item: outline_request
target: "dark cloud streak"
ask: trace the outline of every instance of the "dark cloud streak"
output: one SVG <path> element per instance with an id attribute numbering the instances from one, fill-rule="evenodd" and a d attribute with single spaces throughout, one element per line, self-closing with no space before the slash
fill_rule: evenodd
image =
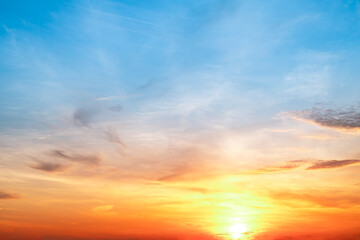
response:
<path id="1" fill-rule="evenodd" d="M 111 111 L 116 112 L 121 112 L 123 108 L 121 105 L 117 105 L 107 108 Z"/>
<path id="2" fill-rule="evenodd" d="M 349 160 L 324 160 L 313 163 L 313 165 L 305 169 L 309 170 L 324 169 L 334 168 L 338 168 L 354 164 L 356 164 L 360 163 L 360 160 L 356 159 L 351 159 Z"/>
<path id="3" fill-rule="evenodd" d="M 296 168 L 299 168 L 305 165 L 311 165 L 304 169 L 307 170 L 314 170 L 329 169 L 340 168 L 360 163 L 360 159 L 356 159 L 334 160 L 324 160 L 311 159 L 307 160 L 298 160 L 288 161 L 284 163 L 281 165 L 270 166 L 263 168 L 262 168 L 255 170 L 255 173 L 264 174 L 262 173 L 284 172 L 292 170 Z"/>
<path id="4" fill-rule="evenodd" d="M 76 127 L 88 127 L 91 121 L 97 113 L 98 111 L 99 110 L 94 107 L 81 107 L 77 109 L 76 109 L 74 113 L 73 114 L 73 121 Z"/>
<path id="5" fill-rule="evenodd" d="M 125 147 L 125 144 L 121 141 L 120 137 L 116 131 L 117 130 L 111 129 L 113 128 L 108 128 L 105 132 L 105 134 L 107 138 L 107 140 L 113 143 L 115 143 L 119 144 L 123 147 Z"/>
<path id="6" fill-rule="evenodd" d="M 93 165 L 99 165 L 101 159 L 99 156 L 93 155 L 86 155 L 72 154 L 68 154 L 63 151 L 59 150 L 55 150 L 52 152 L 52 156 L 53 155 L 56 157 L 67 160 L 84 164 Z"/>
<path id="7" fill-rule="evenodd" d="M 16 199 L 20 197 L 16 194 L 12 194 L 1 191 L 0 192 L 0 199 L 5 200 Z"/>
<path id="8" fill-rule="evenodd" d="M 304 119 L 320 125 L 326 127 L 344 129 L 350 130 L 353 129 L 360 129 L 360 105 L 355 105 L 357 106 L 344 107 L 340 109 L 335 109 L 319 107 L 313 107 L 313 108 L 301 111 L 297 111 L 291 112 L 291 116 L 292 115 L 300 119 Z"/>
<path id="9" fill-rule="evenodd" d="M 66 166 L 59 163 L 46 162 L 42 161 L 38 161 L 38 162 L 30 166 L 31 168 L 43 171 L 50 172 L 58 172 L 63 170 L 67 167 Z"/>

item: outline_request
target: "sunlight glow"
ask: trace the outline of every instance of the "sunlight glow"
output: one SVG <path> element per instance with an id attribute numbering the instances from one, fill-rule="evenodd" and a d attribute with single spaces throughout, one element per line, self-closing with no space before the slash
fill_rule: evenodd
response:
<path id="1" fill-rule="evenodd" d="M 234 240 L 235 239 L 239 239 L 247 230 L 245 225 L 241 223 L 237 223 L 233 225 L 228 228 L 228 232 Z"/>

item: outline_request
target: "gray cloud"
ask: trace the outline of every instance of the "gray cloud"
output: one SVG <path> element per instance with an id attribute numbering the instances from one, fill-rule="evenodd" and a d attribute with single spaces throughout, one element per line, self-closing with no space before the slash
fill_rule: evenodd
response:
<path id="1" fill-rule="evenodd" d="M 114 112 L 118 112 L 122 111 L 123 107 L 120 105 L 114 105 L 116 106 L 112 106 L 108 108 L 110 110 Z"/>
<path id="2" fill-rule="evenodd" d="M 76 126 L 80 127 L 89 126 L 89 124 L 96 114 L 97 114 L 98 110 L 97 108 L 93 107 L 87 107 L 83 106 L 75 110 L 72 117 L 73 117 L 73 121 L 75 125 Z"/>
<path id="3" fill-rule="evenodd" d="M 86 155 L 72 154 L 68 154 L 63 151 L 59 150 L 54 150 L 52 153 L 54 156 L 59 158 L 64 159 L 71 161 L 80 163 L 84 164 L 93 165 L 99 165 L 101 159 L 99 156 L 93 155 Z"/>
<path id="4" fill-rule="evenodd" d="M 309 170 L 324 169 L 334 168 L 338 168 L 354 164 L 356 164 L 360 163 L 360 160 L 356 159 L 351 159 L 349 160 L 319 160 L 313 163 L 313 165 L 305 169 Z"/>
<path id="5" fill-rule="evenodd" d="M 50 172 L 56 172 L 64 170 L 66 167 L 66 166 L 59 163 L 47 162 L 41 161 L 39 161 L 34 164 L 30 166 L 31 168 L 43 171 Z"/>
<path id="6" fill-rule="evenodd" d="M 16 199 L 20 197 L 16 194 L 12 194 L 1 191 L 0 192 L 0 199 L 6 200 L 9 199 Z"/>
<path id="7" fill-rule="evenodd" d="M 360 128 L 360 105 L 355 105 L 357 106 L 344 107 L 340 109 L 335 109 L 320 107 L 316 107 L 309 109 L 301 111 L 297 111 L 291 112 L 292 115 L 300 119 L 307 120 L 325 127 L 345 129 L 355 129 Z"/>
<path id="8" fill-rule="evenodd" d="M 326 160 L 310 159 L 308 160 L 296 160 L 284 162 L 283 164 L 279 165 L 270 166 L 258 169 L 253 172 L 256 173 L 263 173 L 282 172 L 289 171 L 303 166 L 305 165 L 309 166 L 304 170 L 314 170 L 329 169 L 345 167 L 349 165 L 359 164 L 360 160 L 358 159 L 333 160 Z"/>
<path id="9" fill-rule="evenodd" d="M 121 141 L 120 137 L 115 129 L 111 128 L 109 128 L 105 130 L 105 134 L 108 141 L 119 144 L 123 147 L 125 146 L 123 142 Z"/>
<path id="10" fill-rule="evenodd" d="M 144 84 L 138 87 L 137 90 L 141 91 L 146 90 L 154 86 L 156 81 L 157 81 L 157 80 L 153 78 L 151 79 L 150 79 L 144 83 Z"/>

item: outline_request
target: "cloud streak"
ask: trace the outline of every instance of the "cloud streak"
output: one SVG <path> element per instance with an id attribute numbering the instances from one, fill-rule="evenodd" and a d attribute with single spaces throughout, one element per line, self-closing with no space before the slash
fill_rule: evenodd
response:
<path id="1" fill-rule="evenodd" d="M 20 197 L 16 194 L 12 194 L 1 191 L 0 192 L 0 200 L 16 199 Z"/>
<path id="2" fill-rule="evenodd" d="M 120 138 L 120 137 L 116 130 L 112 128 L 109 128 L 105 130 L 106 139 L 110 142 L 118 144 L 122 146 L 123 147 L 125 147 L 125 145 Z"/>
<path id="3" fill-rule="evenodd" d="M 260 173 L 266 173 L 277 172 L 288 171 L 293 169 L 298 168 L 303 165 L 303 164 L 307 162 L 307 160 L 294 160 L 292 161 L 288 161 L 282 164 L 283 165 L 275 166 L 271 166 L 263 168 L 258 169 L 257 172 Z"/>
<path id="4" fill-rule="evenodd" d="M 101 159 L 99 156 L 93 155 L 89 155 L 71 154 L 65 153 L 64 151 L 58 150 L 54 150 L 52 153 L 52 155 L 58 158 L 59 158 L 83 164 L 92 165 L 99 165 L 100 161 L 101 163 Z"/>
<path id="5" fill-rule="evenodd" d="M 49 162 L 41 161 L 39 161 L 32 165 L 30 165 L 31 168 L 47 172 L 58 172 L 63 170 L 67 167 L 64 165 L 59 163 Z"/>
<path id="6" fill-rule="evenodd" d="M 317 162 L 313 163 L 314 164 L 306 169 L 308 170 L 325 169 L 334 168 L 338 168 L 360 163 L 360 160 L 356 159 L 350 159 L 348 160 L 321 160 Z"/>
<path id="7" fill-rule="evenodd" d="M 331 192 L 319 192 L 314 194 L 312 193 L 299 192 L 283 191 L 270 191 L 270 196 L 278 201 L 283 201 L 291 203 L 295 201 L 306 202 L 312 204 L 318 205 L 324 207 L 346 208 L 348 207 L 357 206 L 360 202 L 360 197 L 356 195 L 347 195 Z"/>
<path id="8" fill-rule="evenodd" d="M 302 120 L 306 120 L 324 127 L 343 129 L 349 130 L 360 129 L 360 105 L 356 105 L 358 106 L 344 107 L 341 109 L 336 109 L 317 107 L 313 107 L 313 108 L 301 111 L 295 111 L 291 112 L 291 115 L 298 119 Z"/>
<path id="9" fill-rule="evenodd" d="M 88 127 L 90 123 L 94 117 L 98 112 L 98 111 L 96 108 L 92 107 L 81 107 L 77 109 L 76 109 L 72 116 L 75 126 L 80 127 Z"/>
<path id="10" fill-rule="evenodd" d="M 264 168 L 260 168 L 256 170 L 255 169 L 255 173 L 263 173 L 284 172 L 288 171 L 308 165 L 308 167 L 304 169 L 307 170 L 319 170 L 330 169 L 346 167 L 346 166 L 358 164 L 360 163 L 360 159 L 356 159 L 334 160 L 323 160 L 312 159 L 308 160 L 296 160 L 284 162 L 282 165 L 278 165 L 270 166 Z"/>

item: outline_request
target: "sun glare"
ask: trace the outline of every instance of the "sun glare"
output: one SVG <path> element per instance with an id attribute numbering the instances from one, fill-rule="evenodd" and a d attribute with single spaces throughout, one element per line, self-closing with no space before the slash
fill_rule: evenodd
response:
<path id="1" fill-rule="evenodd" d="M 241 223 L 237 223 L 233 225 L 228 228 L 228 232 L 231 237 L 236 240 L 236 239 L 240 239 L 240 238 L 247 230 L 245 225 Z"/>

